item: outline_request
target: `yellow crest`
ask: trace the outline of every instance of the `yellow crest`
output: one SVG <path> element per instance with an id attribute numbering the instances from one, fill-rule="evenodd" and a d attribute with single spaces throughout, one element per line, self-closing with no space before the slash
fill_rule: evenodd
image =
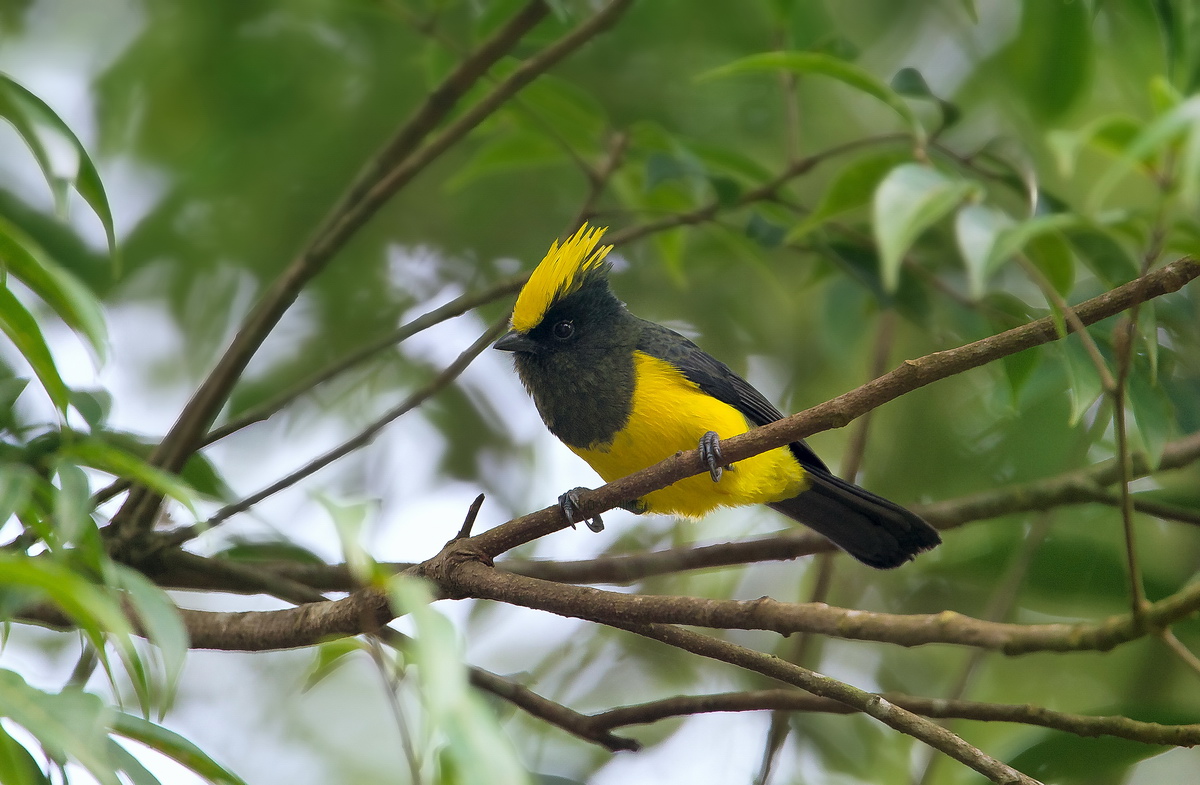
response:
<path id="1" fill-rule="evenodd" d="M 513 329 L 523 333 L 535 327 L 555 302 L 579 289 L 590 273 L 603 271 L 603 261 L 613 246 L 596 247 L 608 227 L 590 227 L 585 223 L 572 237 L 561 244 L 554 242 L 547 254 L 530 276 L 517 298 L 511 322 Z"/>

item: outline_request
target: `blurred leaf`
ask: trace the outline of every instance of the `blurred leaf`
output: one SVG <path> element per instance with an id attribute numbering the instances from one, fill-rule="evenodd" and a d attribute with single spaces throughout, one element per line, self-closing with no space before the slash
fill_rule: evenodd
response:
<path id="1" fill-rule="evenodd" d="M 898 114 L 908 127 L 918 148 L 924 148 L 926 141 L 926 133 L 915 113 L 897 92 L 857 65 L 827 54 L 812 52 L 780 52 L 751 55 L 702 74 L 700 80 L 706 80 L 766 71 L 786 70 L 801 75 L 815 74 L 832 78 L 881 101 Z"/>
<path id="2" fill-rule="evenodd" d="M 1068 112 L 1085 92 L 1092 74 L 1093 46 L 1092 21 L 1086 4 L 1081 2 L 1034 2 L 1023 6 L 1019 34 L 1009 43 L 1004 55 L 1007 77 L 1039 122 L 1050 123 Z"/>
<path id="3" fill-rule="evenodd" d="M 121 785 L 109 762 L 106 747 L 106 726 L 111 711 L 97 696 L 74 690 L 54 694 L 41 691 L 27 684 L 22 677 L 12 671 L 0 670 L 0 715 L 28 730 L 56 761 L 64 762 L 69 758 L 79 763 L 103 785 Z"/>
<path id="4" fill-rule="evenodd" d="M 113 401 L 112 396 L 108 391 L 100 389 L 96 390 L 85 390 L 71 389 L 68 394 L 71 405 L 84 419 L 90 429 L 95 430 L 102 428 L 111 410 Z"/>
<path id="5" fill-rule="evenodd" d="M 367 650 L 366 642 L 357 637 L 345 637 L 322 642 L 316 647 L 315 660 L 308 671 L 302 689 L 307 692 L 346 663 L 347 656 L 353 653 Z"/>
<path id="6" fill-rule="evenodd" d="M 91 514 L 93 507 L 90 497 L 90 483 L 84 471 L 72 463 L 61 461 L 55 466 L 60 488 L 54 499 L 54 517 L 59 536 L 63 541 L 72 542 L 78 541 L 86 530 L 94 526 Z"/>
<path id="7" fill-rule="evenodd" d="M 1041 781 L 1085 785 L 1096 783 L 1118 783 L 1124 781 L 1127 770 L 1135 763 L 1162 753 L 1170 748 L 1110 737 L 1089 738 L 1056 731 L 1041 731 L 1034 736 L 1036 740 L 1006 763 L 1022 772 Z"/>
<path id="8" fill-rule="evenodd" d="M 161 785 L 160 781 L 132 754 L 116 741 L 110 738 L 107 745 L 109 757 L 116 771 L 123 774 L 133 785 Z"/>
<path id="9" fill-rule="evenodd" d="M 1087 226 L 1072 229 L 1065 229 L 1064 234 L 1071 243 L 1094 274 L 1108 287 L 1113 287 L 1129 282 L 1139 275 L 1138 265 L 1129 252 L 1107 232 L 1099 228 Z"/>
<path id="10" fill-rule="evenodd" d="M 113 733 L 141 743 L 175 761 L 215 785 L 245 785 L 244 781 L 218 764 L 192 743 L 183 737 L 154 723 L 119 711 L 112 722 Z"/>
<path id="11" fill-rule="evenodd" d="M 0 288 L 0 329 L 7 335 L 38 378 L 57 409 L 65 416 L 68 400 L 67 388 L 60 375 L 37 321 L 12 293 L 6 288 Z"/>
<path id="12" fill-rule="evenodd" d="M 885 290 L 893 293 L 899 284 L 901 263 L 904 256 L 915 241 L 925 230 L 944 217 L 978 190 L 978 186 L 969 181 L 952 178 L 931 167 L 918 164 L 902 164 L 891 171 L 880 184 L 874 196 L 873 219 L 875 234 L 880 251 L 882 280 Z"/>
<path id="13" fill-rule="evenodd" d="M 1075 260 L 1070 248 L 1059 232 L 1037 234 L 1027 242 L 1026 252 L 1032 262 L 1048 280 L 1057 293 L 1066 298 L 1073 288 L 1075 272 Z"/>
<path id="14" fill-rule="evenodd" d="M 563 150 L 545 135 L 530 131 L 514 131 L 488 140 L 476 149 L 471 157 L 445 184 L 450 192 L 457 191 L 483 177 L 524 171 L 536 167 L 559 163 L 566 160 Z"/>
<path id="15" fill-rule="evenodd" d="M 119 478 L 132 480 L 181 503 L 194 515 L 199 517 L 193 504 L 194 491 L 178 477 L 155 467 L 139 456 L 117 445 L 102 435 L 90 435 L 74 440 L 60 448 L 59 455 L 63 458 L 73 460 L 81 464 L 113 475 Z"/>
<path id="16" fill-rule="evenodd" d="M 751 212 L 745 231 L 746 236 L 753 240 L 764 248 L 770 249 L 779 247 L 783 241 L 785 234 L 785 228 L 779 224 L 771 221 L 759 211 L 755 210 Z"/>
<path id="17" fill-rule="evenodd" d="M 955 222 L 956 239 L 967 269 L 968 290 L 971 297 L 977 300 L 983 297 L 986 292 L 988 278 L 992 272 L 992 253 L 1002 232 L 1014 225 L 1013 219 L 997 208 L 981 204 L 968 204 L 958 211 Z"/>
<path id="18" fill-rule="evenodd" d="M 851 210 L 868 205 L 879 184 L 887 173 L 903 162 L 911 159 L 911 155 L 904 153 L 886 153 L 858 159 L 842 169 L 822 194 L 820 201 L 812 212 L 787 234 L 786 242 L 791 243 L 800 239 L 829 220 Z"/>
<path id="19" fill-rule="evenodd" d="M 52 785 L 51 780 L 42 772 L 41 768 L 29 752 L 0 725 L 0 781 L 9 785 Z"/>
<path id="20" fill-rule="evenodd" d="M 361 535 L 368 519 L 376 505 L 372 502 L 364 501 L 348 503 L 334 500 L 324 495 L 317 495 L 316 499 L 325 509 L 333 522 L 341 547 L 345 563 L 354 579 L 364 585 L 371 585 L 377 577 L 377 566 L 375 561 L 366 551 L 361 542 Z"/>
<path id="21" fill-rule="evenodd" d="M 87 340 L 102 363 L 107 350 L 107 333 L 101 307 L 95 296 L 75 277 L 56 263 L 35 241 L 9 222 L 0 217 L 0 261 L 5 269 L 24 284 L 51 307 L 66 324 Z"/>
<path id="22" fill-rule="evenodd" d="M 140 629 L 147 639 L 159 649 L 164 667 L 165 689 L 160 704 L 164 710 L 171 703 L 190 644 L 190 639 L 178 609 L 165 592 L 139 572 L 120 564 L 110 563 L 113 574 L 108 582 L 125 593 L 140 623 Z"/>
<path id="23" fill-rule="evenodd" d="M 470 688 L 460 646 L 452 624 L 430 606 L 432 599 L 426 584 L 409 576 L 399 575 L 388 581 L 394 607 L 401 613 L 409 615 L 416 629 L 411 655 L 417 668 L 417 680 L 424 703 L 435 725 L 447 738 L 447 753 L 465 783 L 485 782 L 506 785 L 525 785 L 529 778 L 498 721 L 484 702 Z"/>
<path id="24" fill-rule="evenodd" d="M 1042 356 L 1042 349 L 1038 347 L 1009 355 L 1003 358 L 1003 366 L 1010 388 L 1012 405 L 1015 407 L 1019 406 L 1020 394 L 1030 379 Z"/>
<path id="25" fill-rule="evenodd" d="M 0 73 L 0 116 L 9 121 L 32 151 L 51 188 L 60 214 L 65 214 L 67 203 L 67 191 L 73 187 L 91 207 L 104 226 L 111 255 L 115 257 L 117 252 L 112 213 L 98 172 L 83 146 L 71 130 L 47 104 L 4 74 Z"/>
<path id="26" fill-rule="evenodd" d="M 1069 390 L 1071 401 L 1069 424 L 1073 427 L 1078 424 L 1083 416 L 1103 393 L 1103 385 L 1097 368 L 1091 360 L 1078 334 L 1057 343 L 1063 353 L 1070 386 Z"/>
<path id="27" fill-rule="evenodd" d="M 1145 369 L 1139 368 L 1137 364 L 1128 378 L 1128 395 L 1136 423 L 1151 466 L 1157 467 L 1161 459 L 1164 447 L 1174 434 L 1173 424 L 1175 420 L 1171 403 L 1162 388 L 1151 384 Z"/>
<path id="28" fill-rule="evenodd" d="M 893 77 L 890 84 L 892 90 L 901 95 L 925 98 L 931 98 L 935 97 L 922 74 L 915 68 L 907 67 L 899 70 Z"/>
<path id="29" fill-rule="evenodd" d="M 0 525 L 4 524 L 13 515 L 23 510 L 30 501 L 37 479 L 37 474 L 31 467 L 20 464 L 7 463 L 0 465 Z"/>
<path id="30" fill-rule="evenodd" d="M 1200 96 L 1195 96 L 1185 101 L 1146 125 L 1126 147 L 1122 156 L 1109 167 L 1096 183 L 1088 197 L 1089 211 L 1097 211 L 1117 184 L 1139 163 L 1151 156 L 1161 153 L 1169 144 L 1184 134 L 1191 136 L 1200 133 Z"/>
<path id="31" fill-rule="evenodd" d="M 1128 114 L 1105 115 L 1091 121 L 1074 131 L 1060 130 L 1051 131 L 1047 136 L 1047 145 L 1054 155 L 1059 171 L 1065 179 L 1074 177 L 1079 155 L 1087 147 L 1092 147 L 1114 156 L 1119 155 L 1126 149 L 1142 128 L 1142 124 Z"/>

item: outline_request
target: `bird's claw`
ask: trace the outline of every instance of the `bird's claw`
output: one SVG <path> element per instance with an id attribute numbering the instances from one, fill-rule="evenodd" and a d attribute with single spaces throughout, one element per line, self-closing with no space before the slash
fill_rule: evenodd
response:
<path id="1" fill-rule="evenodd" d="M 570 524 L 575 529 L 575 522 L 579 514 L 580 501 L 578 495 L 581 490 L 588 490 L 581 487 L 570 490 L 559 497 L 559 505 L 566 519 Z M 599 514 L 583 521 L 589 530 L 598 533 L 604 530 L 604 524 Z"/>
<path id="2" fill-rule="evenodd" d="M 702 459 L 708 467 L 713 482 L 719 482 L 723 474 L 723 469 L 721 465 L 722 457 L 720 446 L 720 438 L 716 432 L 708 431 L 701 438 L 699 442 L 699 449 Z"/>

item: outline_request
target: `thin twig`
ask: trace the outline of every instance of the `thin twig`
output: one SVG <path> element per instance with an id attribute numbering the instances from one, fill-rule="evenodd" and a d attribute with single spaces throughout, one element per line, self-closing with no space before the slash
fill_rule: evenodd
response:
<path id="1" fill-rule="evenodd" d="M 612 625 L 683 650 L 750 670 L 801 688 L 813 695 L 833 699 L 869 716 L 944 753 L 997 783 L 1008 785 L 1038 785 L 1038 781 L 987 755 L 944 728 L 889 701 L 881 695 L 869 693 L 843 682 L 745 647 L 670 625 L 660 624 L 641 625 L 628 622 L 619 622 Z"/>
<path id="2" fill-rule="evenodd" d="M 456 540 L 470 537 L 472 529 L 485 498 L 485 494 L 480 493 L 474 500 L 469 508 L 463 523 L 455 537 Z"/>
<path id="3" fill-rule="evenodd" d="M 1027 704 L 1018 705 L 919 697 L 894 693 L 884 693 L 883 697 L 892 703 L 914 713 L 933 718 L 1015 723 L 1042 727 L 1086 737 L 1110 736 L 1150 744 L 1190 747 L 1200 745 L 1200 724 L 1168 725 L 1138 721 L 1122 716 L 1092 716 L 1055 711 Z M 821 698 L 792 688 L 689 696 L 678 696 L 604 711 L 589 717 L 596 727 L 610 729 L 653 723 L 669 718 L 705 713 L 774 710 L 780 711 L 849 714 L 856 711 L 835 699 Z"/>
<path id="4" fill-rule="evenodd" d="M 353 437 L 310 461 L 303 466 L 259 491 L 222 508 L 202 523 L 174 530 L 163 539 L 159 547 L 176 547 L 220 524 L 231 517 L 247 510 L 267 498 L 289 487 L 351 453 L 370 444 L 387 425 L 413 409 L 453 382 L 506 328 L 507 320 L 507 316 L 494 324 L 440 373 L 425 385 L 412 393 L 401 403 L 386 412 Z"/>

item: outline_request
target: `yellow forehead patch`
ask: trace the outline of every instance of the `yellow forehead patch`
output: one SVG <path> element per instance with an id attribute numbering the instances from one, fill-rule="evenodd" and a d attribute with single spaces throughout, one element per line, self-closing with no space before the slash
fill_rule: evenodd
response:
<path id="1" fill-rule="evenodd" d="M 607 227 L 590 227 L 585 223 L 572 237 L 561 244 L 554 242 L 547 254 L 530 276 L 517 298 L 511 322 L 513 329 L 526 333 L 539 323 L 553 303 L 579 289 L 589 273 L 599 269 L 605 257 L 612 249 L 612 245 L 596 248 Z"/>

